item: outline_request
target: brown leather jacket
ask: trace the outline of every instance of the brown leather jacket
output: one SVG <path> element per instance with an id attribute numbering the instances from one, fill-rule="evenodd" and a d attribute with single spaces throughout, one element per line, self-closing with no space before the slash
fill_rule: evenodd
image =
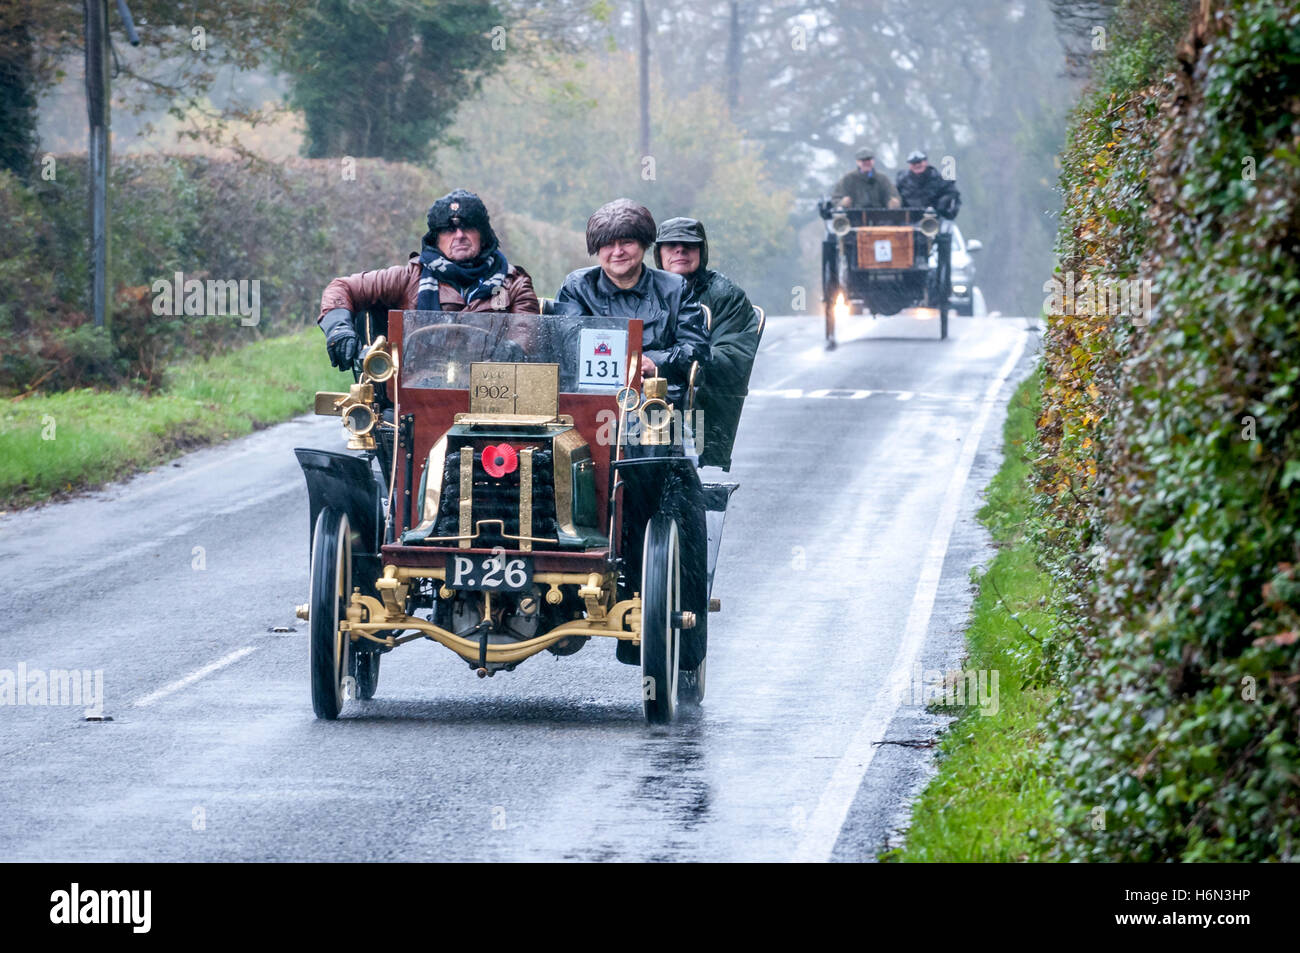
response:
<path id="1" fill-rule="evenodd" d="M 337 278 L 330 282 L 323 293 L 318 321 L 333 309 L 344 308 L 351 312 L 368 311 L 377 307 L 398 310 L 410 310 L 416 307 L 421 269 L 418 254 L 413 252 L 408 263 L 373 271 L 367 271 Z M 507 273 L 503 288 L 507 296 L 505 311 L 519 313 L 540 313 L 539 302 L 532 285 L 531 277 L 520 267 L 512 265 Z M 491 298 L 480 298 L 466 307 L 462 294 L 447 282 L 439 282 L 440 308 L 445 311 L 494 311 Z"/>

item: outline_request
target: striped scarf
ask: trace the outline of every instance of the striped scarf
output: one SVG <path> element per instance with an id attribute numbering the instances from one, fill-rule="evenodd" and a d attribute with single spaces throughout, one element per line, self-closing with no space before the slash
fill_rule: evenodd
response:
<path id="1" fill-rule="evenodd" d="M 417 310 L 440 311 L 438 284 L 444 280 L 461 291 L 466 306 L 478 299 L 491 297 L 502 288 L 509 268 L 507 260 L 498 248 L 463 262 L 453 261 L 443 256 L 437 248 L 425 244 L 420 255 L 422 268 L 416 305 Z"/>

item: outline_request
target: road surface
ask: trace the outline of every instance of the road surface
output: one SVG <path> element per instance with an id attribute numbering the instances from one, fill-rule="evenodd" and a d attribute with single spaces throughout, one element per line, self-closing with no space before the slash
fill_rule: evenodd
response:
<path id="1" fill-rule="evenodd" d="M 0 637 L 0 679 L 74 669 L 102 678 L 102 720 L 85 720 L 85 705 L 0 704 L 0 856 L 14 860 L 870 860 L 894 837 L 928 772 L 939 719 L 916 696 L 914 672 L 959 669 L 972 566 L 989 558 L 987 537 L 974 518 L 980 491 L 999 464 L 1004 403 L 1038 348 L 1023 318 L 953 318 L 951 339 L 941 343 L 933 320 L 854 318 L 840 327 L 838 350 L 823 351 L 819 317 L 770 319 L 728 478 L 741 482 L 728 516 L 715 589 L 723 610 L 711 620 L 707 701 L 667 729 L 646 726 L 641 715 L 639 669 L 615 662 L 612 641 L 594 640 L 573 657 L 537 656 L 515 671 L 480 680 L 456 656 L 432 643 L 411 644 L 384 657 L 377 699 L 349 703 L 337 723 L 313 718 L 307 674 L 306 626 L 292 612 L 307 597 L 307 499 L 293 446 L 343 447 L 338 419 L 305 417 L 178 461 L 85 498 L 0 517 L 0 607 L 8 623 Z"/>

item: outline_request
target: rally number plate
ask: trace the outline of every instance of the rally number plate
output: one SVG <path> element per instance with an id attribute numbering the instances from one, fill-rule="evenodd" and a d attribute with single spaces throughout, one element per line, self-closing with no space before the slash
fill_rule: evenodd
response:
<path id="1" fill-rule="evenodd" d="M 532 558 L 521 556 L 512 556 L 501 554 L 456 554 L 447 556 L 446 585 L 451 589 L 461 589 L 503 591 L 523 591 L 531 588 L 533 572 Z"/>

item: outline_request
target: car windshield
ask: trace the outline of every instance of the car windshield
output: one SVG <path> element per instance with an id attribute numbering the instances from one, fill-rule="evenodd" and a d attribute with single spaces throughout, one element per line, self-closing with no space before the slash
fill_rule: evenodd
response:
<path id="1" fill-rule="evenodd" d="M 405 311 L 403 318 L 403 338 L 401 352 L 401 387 L 467 389 L 473 362 L 545 363 L 558 365 L 560 393 L 614 393 L 624 382 L 627 359 L 629 319 L 616 317 L 524 314 L 493 312 L 455 312 Z"/>

